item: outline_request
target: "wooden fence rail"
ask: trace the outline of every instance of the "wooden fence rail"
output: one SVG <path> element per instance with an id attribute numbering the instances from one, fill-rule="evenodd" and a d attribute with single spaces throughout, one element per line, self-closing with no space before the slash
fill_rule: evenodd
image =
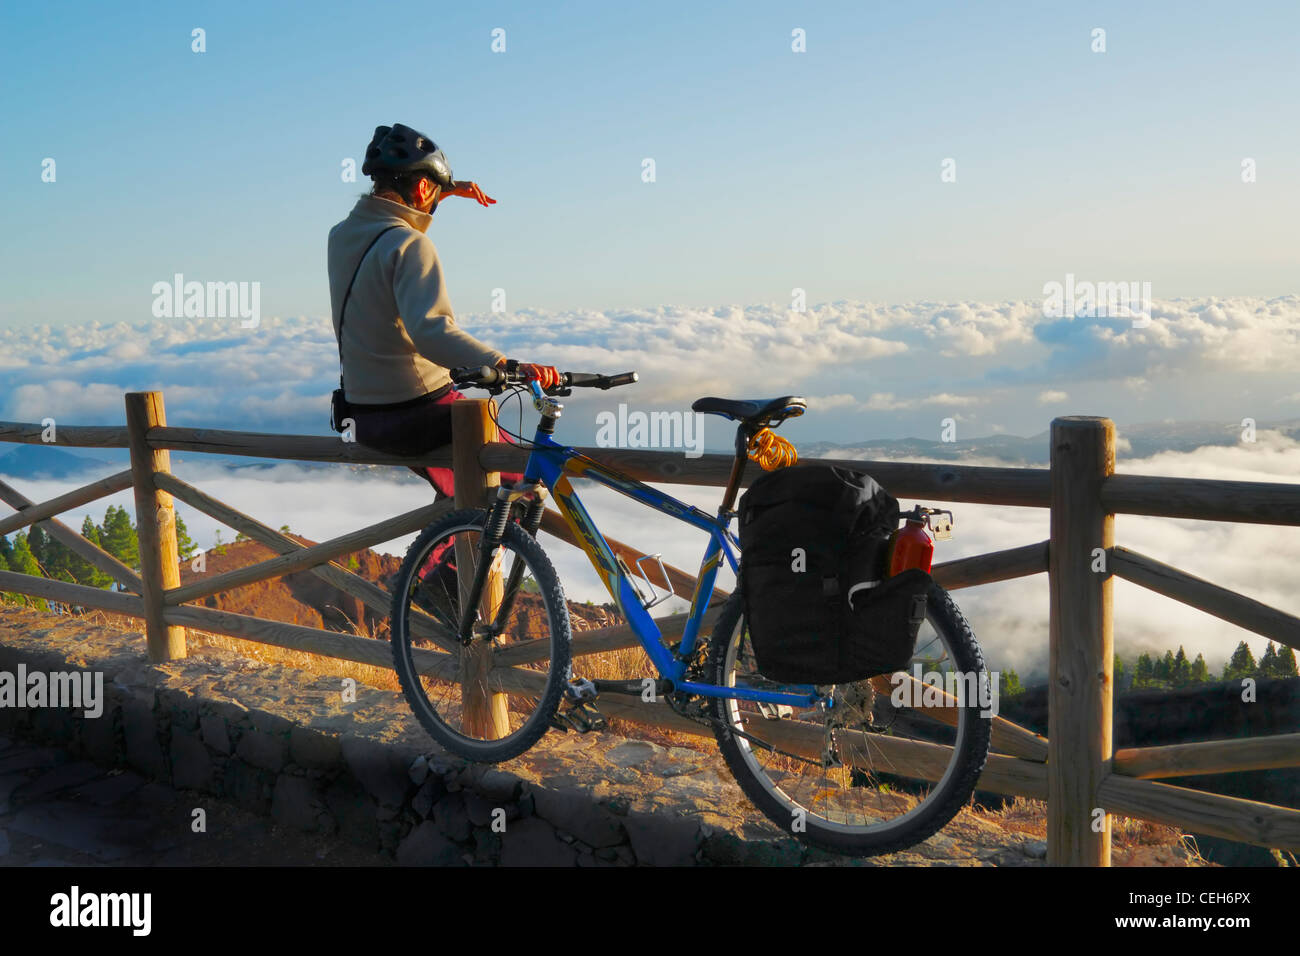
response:
<path id="1" fill-rule="evenodd" d="M 339 439 L 167 426 L 161 392 L 126 394 L 126 427 L 59 426 L 52 445 L 130 449 L 131 468 L 37 504 L 0 481 L 0 498 L 16 512 L 0 520 L 0 536 L 35 524 L 115 580 L 125 590 L 111 591 L 5 571 L 0 573 L 0 589 L 144 619 L 148 656 L 155 661 L 184 657 L 186 627 L 309 653 L 391 669 L 391 652 L 385 641 L 227 612 L 190 603 L 233 588 L 305 569 L 385 615 L 392 600 L 387 590 L 335 563 L 333 559 L 414 532 L 454 507 L 477 507 L 491 498 L 503 470 L 522 471 L 527 452 L 515 445 L 493 442 L 487 402 L 456 403 L 453 446 L 414 459 L 391 456 Z M 1112 751 L 1113 631 L 1110 582 L 1117 576 L 1299 650 L 1300 619 L 1113 543 L 1113 516 L 1118 513 L 1300 526 L 1300 485 L 1115 474 L 1115 426 L 1104 418 L 1066 417 L 1052 421 L 1049 469 L 834 460 L 835 465 L 869 473 L 900 498 L 1048 508 L 1052 520 L 1049 540 L 934 565 L 933 578 L 950 591 L 1046 572 L 1049 586 L 1049 733 L 1047 739 L 998 716 L 992 719 L 991 754 L 979 788 L 1048 801 L 1048 862 L 1067 865 L 1109 865 L 1111 813 L 1137 817 L 1263 846 L 1300 851 L 1300 810 L 1175 787 L 1157 778 L 1300 766 L 1300 733 Z M 401 466 L 453 467 L 457 499 L 432 504 L 308 547 L 170 474 L 169 450 L 272 459 Z M 506 733 L 506 701 L 511 694 L 535 695 L 546 676 L 530 667 L 548 658 L 545 640 L 524 641 L 467 655 L 433 617 L 413 609 L 411 628 L 437 648 L 414 652 L 420 672 L 463 683 L 468 720 L 485 735 Z M 272 549 L 276 556 L 251 566 L 180 585 L 173 497 Z M 129 488 L 134 489 L 141 567 L 139 575 L 54 517 Z M 726 486 L 733 458 L 712 454 L 693 459 L 654 451 L 579 449 L 634 478 L 659 483 Z M 870 733 L 849 751 L 883 753 L 918 780 L 937 780 L 949 760 L 945 746 Z M 615 696 L 601 699 L 606 715 L 695 736 L 711 732 L 660 703 Z M 640 646 L 630 626 L 619 624 L 573 634 L 574 657 Z M 792 753 L 820 756 L 822 732 L 796 722 L 777 721 L 778 745 Z M 36 424 L 0 422 L 0 441 L 45 444 L 46 429 Z M 696 585 L 696 574 L 666 564 L 658 586 L 689 599 Z M 540 530 L 573 545 L 574 534 L 558 513 L 547 510 Z M 680 639 L 687 614 L 658 618 L 664 641 Z M 952 699 L 941 693 L 939 705 L 922 708 L 938 721 L 956 721 Z M 609 538 L 610 548 L 632 566 L 646 552 Z M 717 621 L 720 600 L 705 613 L 705 632 Z M 871 679 L 878 692 L 891 692 L 890 676 Z M 490 579 L 489 596 L 500 597 L 500 577 Z"/>

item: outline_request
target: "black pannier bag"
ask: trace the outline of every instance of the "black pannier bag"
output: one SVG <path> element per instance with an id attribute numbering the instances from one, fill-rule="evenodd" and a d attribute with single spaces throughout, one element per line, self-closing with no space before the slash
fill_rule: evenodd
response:
<path id="1" fill-rule="evenodd" d="M 905 668 L 912 657 L 919 628 L 925 616 L 932 577 L 917 568 L 884 578 L 888 536 L 899 527 L 899 503 L 867 474 L 829 465 L 810 462 L 768 472 L 756 479 L 739 501 L 740 582 L 747 625 L 759 672 L 771 680 L 807 684 L 847 683 Z"/>

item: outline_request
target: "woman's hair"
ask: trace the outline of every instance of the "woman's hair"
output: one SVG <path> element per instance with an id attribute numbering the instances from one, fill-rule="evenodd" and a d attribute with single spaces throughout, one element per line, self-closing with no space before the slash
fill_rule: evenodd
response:
<path id="1" fill-rule="evenodd" d="M 437 185 L 427 173 L 422 171 L 408 172 L 397 172 L 377 171 L 371 175 L 373 182 L 371 195 L 378 195 L 385 192 L 394 193 L 401 197 L 406 204 L 414 205 L 413 195 L 416 185 L 421 178 L 429 178 L 432 185 Z"/>

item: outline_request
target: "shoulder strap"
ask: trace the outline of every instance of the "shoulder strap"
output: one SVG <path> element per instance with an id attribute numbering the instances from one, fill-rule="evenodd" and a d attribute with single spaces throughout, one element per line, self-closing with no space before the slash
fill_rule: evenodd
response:
<path id="1" fill-rule="evenodd" d="M 340 313 L 340 322 L 338 336 L 340 371 L 340 388 L 344 388 L 342 368 L 343 356 L 342 351 L 343 329 L 347 302 L 362 264 L 369 253 L 382 235 L 391 230 L 398 227 L 398 225 L 392 225 L 380 231 L 369 244 L 359 260 L 346 290 Z"/>

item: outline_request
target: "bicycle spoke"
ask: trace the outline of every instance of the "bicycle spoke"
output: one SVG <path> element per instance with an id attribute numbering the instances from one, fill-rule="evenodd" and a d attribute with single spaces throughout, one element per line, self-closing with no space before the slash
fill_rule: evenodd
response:
<path id="1" fill-rule="evenodd" d="M 402 570 L 403 592 L 395 602 L 394 647 L 403 687 L 416 714 L 429 732 L 452 751 L 478 759 L 499 759 L 544 732 L 558 698 L 558 681 L 552 678 L 554 648 L 561 645 L 567 653 L 567 615 L 560 612 L 553 569 L 538 565 L 546 559 L 538 546 L 515 529 L 496 550 L 473 611 L 468 642 L 464 641 L 460 625 L 475 577 L 482 564 L 481 516 L 467 525 L 464 517 L 475 512 L 459 512 L 460 524 L 439 522 L 413 544 Z M 507 677 L 501 682 L 491 677 L 496 653 L 524 642 L 539 643 L 551 653 L 525 668 L 537 672 L 541 679 L 535 687 Z M 421 612 L 440 629 L 447 628 L 452 634 L 448 663 L 421 671 L 412 664 L 415 651 L 445 649 L 429 628 L 407 628 L 408 610 Z M 549 589 L 538 587 L 534 594 L 518 594 L 508 606 L 503 604 L 504 582 L 517 566 L 528 579 L 552 582 Z"/>
<path id="2" fill-rule="evenodd" d="M 856 683 L 818 689 L 834 703 L 785 714 L 744 701 L 730 700 L 717 707 L 724 723 L 740 733 L 718 735 L 725 757 L 748 793 L 777 824 L 798 835 L 817 829 L 817 839 L 862 847 L 886 844 L 883 834 L 935 828 L 919 814 L 933 818 L 940 801 L 950 801 L 953 768 L 968 766 L 971 712 L 942 691 L 937 705 L 919 697 L 894 698 L 895 679 L 887 674 Z M 725 642 L 725 651 L 715 648 L 715 666 L 723 669 L 719 679 L 736 685 L 773 686 L 759 674 L 743 618 L 729 621 L 733 633 L 714 637 Z M 926 671 L 954 668 L 953 638 L 937 626 L 932 612 L 917 639 L 914 656 L 900 680 L 924 687 L 911 673 L 914 664 Z M 916 687 L 898 684 L 909 692 Z"/>

